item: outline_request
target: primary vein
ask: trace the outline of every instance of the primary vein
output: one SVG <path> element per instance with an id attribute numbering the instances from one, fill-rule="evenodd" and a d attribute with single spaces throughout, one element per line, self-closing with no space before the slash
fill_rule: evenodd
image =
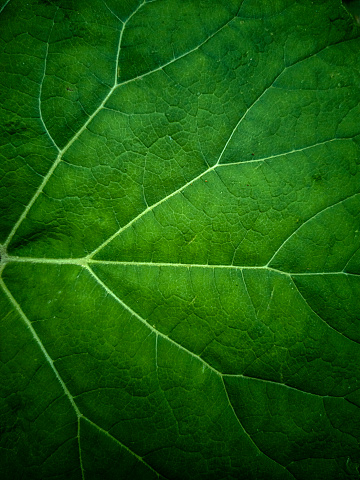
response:
<path id="1" fill-rule="evenodd" d="M 157 267 L 161 268 L 165 267 L 172 268 L 194 268 L 217 269 L 237 270 L 241 271 L 246 270 L 264 270 L 292 277 L 299 276 L 328 275 L 341 275 L 358 277 L 359 274 L 342 271 L 333 271 L 313 272 L 309 271 L 303 272 L 289 272 L 281 270 L 265 265 L 256 266 L 242 265 L 202 264 L 188 263 L 154 262 L 130 261 L 107 260 L 97 259 L 93 259 L 85 257 L 79 258 L 57 258 L 35 257 L 26 257 L 6 255 L 2 260 L 1 265 L 3 267 L 9 263 L 49 264 L 58 265 L 77 265 L 85 268 L 94 264 L 102 265 L 125 266 L 132 266 Z"/>

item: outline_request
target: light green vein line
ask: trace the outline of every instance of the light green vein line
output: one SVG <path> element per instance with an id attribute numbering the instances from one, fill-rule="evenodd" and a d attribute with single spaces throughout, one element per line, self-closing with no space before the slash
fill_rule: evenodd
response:
<path id="1" fill-rule="evenodd" d="M 221 26 L 202 42 L 200 44 L 184 53 L 174 58 L 168 62 L 150 71 L 119 83 L 118 87 L 122 86 L 137 80 L 142 79 L 154 73 L 162 70 L 168 66 L 189 55 L 199 49 L 208 42 L 216 35 L 232 22 L 238 16 L 236 15 Z"/>
<path id="2" fill-rule="evenodd" d="M 208 368 L 218 375 L 222 374 L 214 368 L 205 361 L 200 357 L 172 339 L 156 329 L 151 325 L 143 318 L 123 301 L 96 275 L 90 267 L 87 267 L 87 270 L 100 286 L 126 310 L 132 315 L 136 318 L 153 332 L 158 335 L 165 339 L 174 345 L 187 353 L 195 358 Z"/>
<path id="3" fill-rule="evenodd" d="M 285 71 L 303 60 L 300 61 L 286 67 L 277 74 L 270 83 L 256 99 L 252 103 L 246 110 L 234 126 L 220 154 L 217 161 L 213 166 L 208 168 L 203 172 L 192 179 L 184 185 L 144 210 L 125 225 L 118 230 L 89 254 L 87 258 L 90 259 L 95 255 L 121 233 L 132 225 L 142 217 L 163 203 L 184 190 L 194 182 L 195 182 L 221 165 L 220 161 L 238 127 L 250 111 L 272 87 L 276 81 Z M 178 57 L 167 64 L 136 78 L 141 78 L 147 75 L 163 68 L 181 57 Z M 232 19 L 226 23 L 226 24 L 213 34 L 213 36 L 233 20 Z M 192 52 L 191 50 L 182 56 L 184 56 Z M 132 79 L 123 83 L 127 83 L 135 79 Z M 212 37 L 210 37 L 202 43 L 204 43 Z M 193 50 L 195 50 L 203 44 L 201 44 Z"/>
<path id="4" fill-rule="evenodd" d="M 40 83 L 38 103 L 39 112 L 39 116 L 42 123 L 47 134 L 51 141 L 58 151 L 59 152 L 60 150 L 50 133 L 46 125 L 42 115 L 42 105 L 41 101 L 43 85 L 46 73 L 48 55 L 49 51 L 49 44 L 54 25 L 55 25 L 55 18 L 57 13 L 59 9 L 59 7 L 58 6 L 55 12 L 52 24 L 51 29 L 50 29 L 47 41 L 46 52 L 44 62 L 43 74 Z"/>
<path id="5" fill-rule="evenodd" d="M 352 277 L 358 277 L 358 274 L 341 271 L 307 272 L 288 272 L 269 267 L 268 265 L 258 266 L 231 265 L 209 264 L 194 264 L 158 262 L 137 262 L 109 260 L 97 260 L 84 258 L 44 258 L 12 256 L 4 256 L 1 261 L 0 268 L 10 263 L 50 264 L 57 265 L 75 265 L 83 267 L 94 265 L 134 266 L 166 268 L 188 268 L 223 269 L 244 271 L 245 270 L 264 270 L 292 277 L 296 276 L 333 275 L 342 275 Z"/>
<path id="6" fill-rule="evenodd" d="M 89 260 L 107 245 L 115 238 L 125 230 L 132 226 L 136 222 L 145 215 L 153 210 L 158 206 L 165 202 L 171 198 L 184 190 L 190 185 L 198 180 L 213 170 L 216 166 L 214 165 L 176 190 L 144 210 L 125 225 L 119 229 L 106 240 L 90 253 L 87 258 Z"/>
<path id="7" fill-rule="evenodd" d="M 0 284 L 9 300 L 17 312 L 20 316 L 31 333 L 34 339 L 38 345 L 56 377 L 60 384 L 65 394 L 68 398 L 77 416 L 78 417 L 82 416 L 75 402 L 73 397 L 62 379 L 52 360 L 40 339 L 28 318 L 27 317 L 7 287 L 5 283 L 1 277 L 0 279 Z"/>
<path id="8" fill-rule="evenodd" d="M 267 270 L 275 271 L 282 274 L 286 273 L 271 268 L 266 266 L 236 266 L 232 265 L 204 264 L 188 264 L 153 262 L 130 262 L 100 260 L 95 260 L 91 259 L 88 264 L 100 264 L 113 265 L 136 266 L 164 267 L 191 268 L 201 268 L 214 269 L 221 268 L 219 269 L 242 270 L 244 269 Z"/>
<path id="9" fill-rule="evenodd" d="M 10 256 L 6 256 L 3 260 L 4 265 L 5 264 L 14 262 L 19 263 L 23 263 L 46 264 L 70 265 L 86 266 L 86 259 L 82 258 L 40 258 L 26 257 Z"/>
<path id="10" fill-rule="evenodd" d="M 223 163 L 218 165 L 219 168 L 224 167 L 236 165 L 244 165 L 250 163 L 258 163 L 265 162 L 272 159 L 277 158 L 299 152 L 302 152 L 309 149 L 314 148 L 318 146 L 325 145 L 331 142 L 338 141 L 353 141 L 353 139 L 345 137 L 343 138 L 338 137 L 340 138 L 335 138 L 327 140 L 300 148 L 291 150 L 277 154 L 269 156 L 256 159 L 245 160 L 237 162 Z"/>
<path id="11" fill-rule="evenodd" d="M 22 214 L 18 220 L 15 224 L 6 241 L 3 245 L 7 248 L 13 237 L 18 229 L 20 225 L 26 217 L 29 211 L 37 199 L 43 191 L 50 178 L 57 167 L 61 161 L 64 154 L 69 148 L 77 139 L 86 128 L 87 126 L 97 114 L 101 109 L 108 99 L 113 91 L 113 89 L 111 89 L 108 94 L 103 101 L 99 106 L 88 119 L 80 129 L 68 143 L 58 154 L 56 159 L 52 166 L 44 177 L 43 180 L 30 201 L 25 208 Z"/>
<path id="12" fill-rule="evenodd" d="M 88 422 L 88 423 L 94 427 L 113 441 L 119 445 L 120 447 L 124 449 L 133 456 L 139 461 L 152 471 L 159 477 L 159 473 L 152 467 L 146 462 L 144 460 L 141 456 L 138 455 L 117 439 L 107 431 L 98 425 L 93 422 L 88 418 L 84 416 L 83 415 L 83 420 Z M 167 478 L 161 474 L 163 478 Z"/>
<path id="13" fill-rule="evenodd" d="M 119 19 L 122 24 L 122 26 L 118 43 L 116 58 L 115 74 L 114 83 L 111 93 L 117 88 L 118 68 L 119 59 L 121 48 L 123 36 L 125 29 L 126 25 L 131 19 L 143 6 L 146 2 L 144 1 L 138 5 L 138 6 L 127 19 L 123 22 Z M 105 5 L 109 8 L 106 4 Z"/>
<path id="14" fill-rule="evenodd" d="M 291 386 L 284 383 L 279 382 L 266 379 L 258 378 L 241 374 L 225 374 L 221 375 L 224 377 L 235 378 L 241 378 L 246 380 L 248 379 L 257 381 L 265 383 L 269 383 L 281 387 L 289 388 L 288 389 L 297 391 L 305 395 L 316 396 L 322 398 L 327 397 L 339 399 L 343 400 L 344 396 L 336 396 L 325 394 L 327 395 L 322 395 L 311 392 L 308 392 L 300 389 L 296 387 Z"/>
<path id="15" fill-rule="evenodd" d="M 272 458 L 260 449 L 248 432 L 245 429 L 237 414 L 236 413 L 234 408 L 230 400 L 226 387 L 223 376 L 221 377 L 224 389 L 225 394 L 228 402 L 233 414 L 239 425 L 241 429 L 248 438 L 249 440 L 254 446 L 257 450 L 259 452 L 270 460 L 270 461 L 275 463 L 281 467 L 285 470 L 288 471 L 285 466 L 280 463 Z M 290 476 L 291 474 L 294 479 L 296 478 L 289 472 Z"/>
<path id="16" fill-rule="evenodd" d="M 122 24 L 125 22 L 123 21 L 116 15 L 112 9 L 110 9 L 110 8 L 105 1 L 105 0 L 103 2 L 106 7 L 117 20 L 119 20 Z"/>
<path id="17" fill-rule="evenodd" d="M 189 181 L 181 187 L 144 210 L 125 225 L 119 229 L 112 235 L 89 254 L 87 258 L 90 259 L 95 255 L 121 233 L 132 225 L 142 217 L 163 203 L 184 190 L 194 182 L 200 179 L 205 175 L 216 169 L 219 165 L 219 163 L 230 141 L 241 122 L 252 108 L 263 96 L 271 87 L 273 82 L 284 72 L 282 70 L 275 78 L 272 82 L 271 85 L 266 88 L 261 95 L 254 100 L 254 101 L 247 109 L 236 124 L 232 130 L 226 142 L 224 147 L 221 152 L 216 163 L 211 167 L 210 167 L 200 174 Z"/>
<path id="18" fill-rule="evenodd" d="M 5 248 L 7 248 L 20 225 L 26 217 L 29 211 L 41 193 L 55 170 L 61 161 L 64 154 L 79 137 L 102 108 L 117 87 L 116 79 L 117 71 L 115 68 L 115 82 L 113 86 L 95 111 L 91 114 L 83 125 L 62 150 L 58 154 L 56 159 L 33 196 L 25 208 L 22 214 L 11 231 L 4 245 Z M 118 55 L 120 51 L 122 38 L 124 30 L 126 24 L 139 9 L 144 4 L 140 4 L 133 14 L 129 16 L 120 32 L 117 51 Z"/>
<path id="19" fill-rule="evenodd" d="M 245 291 L 248 297 L 253 310 L 255 319 L 258 320 L 259 320 L 255 306 L 248 290 L 247 284 L 245 278 L 243 271 L 243 268 L 241 271 L 242 280 L 245 288 Z"/>
<path id="20" fill-rule="evenodd" d="M 62 157 L 69 148 L 80 136 L 94 118 L 104 106 L 116 89 L 123 85 L 140 79 L 164 68 L 169 65 L 186 56 L 198 49 L 207 42 L 230 23 L 235 17 L 231 19 L 195 48 L 181 55 L 151 71 L 118 84 L 117 81 L 117 68 L 123 35 L 126 25 L 129 21 L 146 2 L 142 2 L 137 8 L 125 21 L 120 32 L 117 52 L 117 56 L 115 72 L 115 80 L 114 84 L 95 111 L 91 114 L 83 125 L 67 144 L 59 153 L 54 163 L 46 175 L 30 201 L 11 231 L 4 245 L 7 248 L 20 225 L 26 217 L 29 211 L 43 190 L 56 168 L 62 160 Z M 179 192 L 189 184 L 178 190 Z M 143 214 L 149 210 L 147 208 L 143 213 Z M 205 171 L 201 176 L 205 174 Z"/>
<path id="21" fill-rule="evenodd" d="M 9 290 L 3 280 L 0 277 L 0 284 L 13 306 L 21 317 L 26 325 L 29 329 L 34 339 L 40 348 L 61 386 L 65 394 L 68 398 L 78 418 L 78 431 L 77 435 L 79 452 L 79 459 L 83 480 L 85 477 L 81 455 L 80 438 L 80 422 L 81 418 L 87 421 L 97 428 L 105 433 L 113 440 L 119 444 L 158 475 L 158 473 L 140 457 L 122 444 L 107 432 L 90 420 L 82 415 L 77 406 L 72 395 L 67 388 L 48 353 L 30 322 Z"/>
<path id="22" fill-rule="evenodd" d="M 325 275 L 341 275 L 348 276 L 359 277 L 359 274 L 346 272 L 342 271 L 338 271 L 320 272 L 298 272 L 300 273 L 295 272 L 291 273 L 285 272 L 280 271 L 282 270 L 276 270 L 280 273 L 285 273 L 290 276 L 293 277 L 300 276 L 304 276 Z"/>
<path id="23" fill-rule="evenodd" d="M 268 87 L 266 87 L 262 93 L 256 99 L 247 109 L 244 113 L 240 118 L 234 127 L 223 148 L 221 152 L 215 165 L 215 166 L 219 166 L 220 164 L 221 159 L 226 150 L 234 135 L 241 123 L 245 118 L 250 111 L 263 97 L 272 87 L 273 84 L 276 80 L 284 71 L 283 69 L 276 77 L 271 83 Z"/>
<path id="24" fill-rule="evenodd" d="M 10 0 L 7 0 L 3 6 L 2 6 L 0 10 L 0 15 L 2 12 L 8 4 L 9 4 Z"/>
<path id="25" fill-rule="evenodd" d="M 270 259 L 267 264 L 268 267 L 278 253 L 289 240 L 303 227 L 309 222 L 315 218 L 319 215 L 330 209 L 335 207 L 340 204 L 356 196 L 360 195 L 360 193 L 355 193 L 355 194 L 340 200 L 337 202 L 324 208 L 317 212 L 296 228 L 282 243 L 275 252 Z"/>
<path id="26" fill-rule="evenodd" d="M 2 274 L 2 273 L 8 260 L 7 259 L 7 253 L 5 248 L 1 243 L 0 246 L 0 279 Z"/>
<path id="27" fill-rule="evenodd" d="M 155 366 L 157 381 L 161 395 L 165 402 L 174 421 L 175 426 L 177 435 L 180 436 L 178 421 L 177 422 L 176 416 L 173 409 L 170 404 L 166 395 L 166 393 L 162 387 L 161 382 L 159 375 L 158 360 L 158 335 L 156 332 L 155 345 Z"/>
<path id="28" fill-rule="evenodd" d="M 311 306 L 300 291 L 298 287 L 294 281 L 292 277 L 291 280 L 301 298 L 305 304 L 317 318 L 319 318 L 328 328 L 345 338 L 345 339 L 358 345 L 360 344 L 360 342 L 351 338 L 347 336 L 343 333 L 336 329 L 332 326 L 319 315 Z"/>
<path id="29" fill-rule="evenodd" d="M 347 268 L 349 264 L 358 252 L 360 249 L 360 247 L 357 247 L 346 263 L 343 268 L 343 271 L 344 273 Z"/>
<path id="30" fill-rule="evenodd" d="M 82 458 L 81 451 L 81 441 L 80 422 L 81 418 L 82 417 L 78 416 L 78 427 L 77 436 L 78 444 L 79 456 L 79 460 L 81 471 L 82 480 L 85 480 L 85 473 L 84 471 Z"/>
<path id="31" fill-rule="evenodd" d="M 26 217 L 29 211 L 36 200 L 42 192 L 49 179 L 57 167 L 61 160 L 62 152 L 59 152 L 58 156 L 46 175 L 30 201 L 25 208 L 18 220 L 15 224 L 8 237 L 4 244 L 4 247 L 7 248 L 13 237 L 18 229 L 20 225 Z"/>

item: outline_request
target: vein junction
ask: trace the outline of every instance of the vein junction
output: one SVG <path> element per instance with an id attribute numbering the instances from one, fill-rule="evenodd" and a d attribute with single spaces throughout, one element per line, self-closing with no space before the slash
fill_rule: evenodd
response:
<path id="1" fill-rule="evenodd" d="M 96 260 L 87 257 L 79 258 L 54 258 L 24 257 L 7 255 L 4 246 L 0 245 L 0 255 L 1 257 L 0 266 L 4 266 L 9 263 L 47 264 L 62 265 L 76 265 L 87 268 L 97 264 L 119 266 L 134 266 L 172 268 L 193 268 L 222 269 L 237 270 L 241 271 L 246 270 L 260 270 L 279 273 L 286 276 L 309 275 L 337 275 L 358 276 L 344 271 L 304 272 L 288 272 L 273 268 L 268 266 L 268 264 L 261 266 L 229 265 L 209 264 L 193 264 L 177 263 L 155 262 L 132 262 L 122 261 L 100 260 Z"/>

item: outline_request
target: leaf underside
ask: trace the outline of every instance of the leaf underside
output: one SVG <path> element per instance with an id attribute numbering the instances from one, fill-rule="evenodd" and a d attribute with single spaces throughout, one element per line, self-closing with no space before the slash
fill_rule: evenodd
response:
<path id="1" fill-rule="evenodd" d="M 34 479 L 168 479 L 247 479 L 321 480 L 359 479 L 360 399 L 360 233 L 360 106 L 359 29 L 339 1 L 140 0 L 1 0 L 0 5 L 0 255 L 0 470 L 3 480 Z"/>

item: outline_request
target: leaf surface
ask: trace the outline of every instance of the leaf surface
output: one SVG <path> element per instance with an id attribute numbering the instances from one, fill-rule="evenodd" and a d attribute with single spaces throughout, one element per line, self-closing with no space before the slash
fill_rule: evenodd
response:
<path id="1" fill-rule="evenodd" d="M 4 0 L 0 3 L 1 84 L 0 187 L 0 339 L 0 462 L 3 479 L 133 479 L 354 480 L 359 478 L 360 400 L 359 324 L 360 272 L 360 105 L 359 30 L 339 1 L 312 1 L 164 0 L 142 1 Z"/>

